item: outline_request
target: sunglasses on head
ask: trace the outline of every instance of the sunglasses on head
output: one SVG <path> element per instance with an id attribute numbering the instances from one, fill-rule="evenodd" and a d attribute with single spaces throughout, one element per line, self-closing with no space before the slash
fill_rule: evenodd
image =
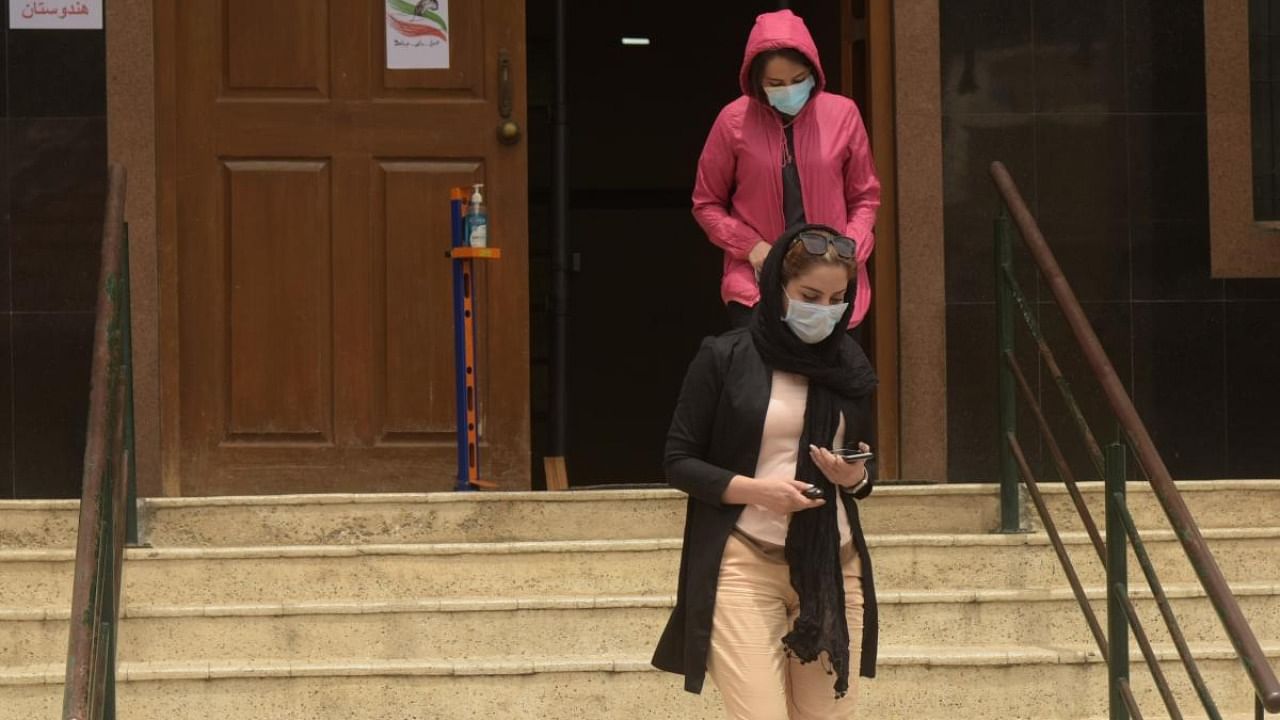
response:
<path id="1" fill-rule="evenodd" d="M 843 236 L 829 234 L 817 231 L 803 231 L 797 234 L 794 242 L 802 243 L 808 253 L 815 255 L 825 255 L 829 247 L 834 247 L 838 256 L 844 259 L 853 259 L 855 245 L 853 239 Z"/>

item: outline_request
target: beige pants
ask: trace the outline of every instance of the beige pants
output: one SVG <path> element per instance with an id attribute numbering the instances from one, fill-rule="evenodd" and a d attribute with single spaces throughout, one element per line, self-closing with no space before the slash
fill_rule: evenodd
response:
<path id="1" fill-rule="evenodd" d="M 856 553 L 845 553 L 844 571 L 848 626 L 852 643 L 849 693 L 839 701 L 835 699 L 833 674 L 828 674 L 829 662 L 825 655 L 807 665 L 788 657 L 781 642 L 798 613 L 798 598 L 790 582 L 787 562 L 763 552 L 732 534 L 726 545 L 719 576 L 707 670 L 724 699 L 729 720 L 829 720 L 854 718 L 857 696 L 863 609 L 860 560 Z"/>

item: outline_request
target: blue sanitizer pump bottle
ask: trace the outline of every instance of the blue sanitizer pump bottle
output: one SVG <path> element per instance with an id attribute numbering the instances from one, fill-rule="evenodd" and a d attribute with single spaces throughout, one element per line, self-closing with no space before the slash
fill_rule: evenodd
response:
<path id="1" fill-rule="evenodd" d="M 468 205 L 467 216 L 467 238 L 469 246 L 480 248 L 487 247 L 487 212 L 483 195 L 483 183 L 473 184 L 473 191 Z"/>

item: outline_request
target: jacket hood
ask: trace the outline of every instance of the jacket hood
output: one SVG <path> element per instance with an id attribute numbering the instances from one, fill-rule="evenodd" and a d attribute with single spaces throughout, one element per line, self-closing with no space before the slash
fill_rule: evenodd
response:
<path id="1" fill-rule="evenodd" d="M 805 56 L 814 67 L 815 81 L 815 94 L 825 89 L 825 77 L 816 46 L 809 31 L 801 18 L 788 9 L 758 15 L 749 36 L 740 71 L 740 86 L 743 93 L 751 97 L 757 96 L 758 92 L 750 86 L 750 73 L 753 60 L 762 53 L 785 48 L 793 49 Z"/>

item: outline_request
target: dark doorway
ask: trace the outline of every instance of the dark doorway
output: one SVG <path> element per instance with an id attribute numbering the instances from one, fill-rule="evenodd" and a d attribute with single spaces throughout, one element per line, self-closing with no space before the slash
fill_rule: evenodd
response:
<path id="1" fill-rule="evenodd" d="M 570 3 L 567 20 L 569 132 L 570 239 L 574 262 L 570 291 L 568 470 L 572 486 L 662 482 L 661 456 L 666 430 L 683 375 L 701 339 L 729 328 L 718 293 L 722 254 L 705 237 L 690 214 L 690 195 L 701 146 L 720 108 L 740 94 L 737 78 L 747 36 L 757 14 L 779 8 L 779 2 L 722 2 L 681 4 L 678 13 L 666 13 L 641 3 Z M 547 431 L 550 265 L 550 112 L 553 93 L 553 19 L 529 6 L 530 140 L 530 216 L 533 358 L 534 486 L 541 487 Z M 842 89 L 841 8 L 850 5 L 842 0 L 784 3 L 806 20 L 819 46 L 830 91 Z M 647 44 L 623 44 L 628 37 Z"/>

